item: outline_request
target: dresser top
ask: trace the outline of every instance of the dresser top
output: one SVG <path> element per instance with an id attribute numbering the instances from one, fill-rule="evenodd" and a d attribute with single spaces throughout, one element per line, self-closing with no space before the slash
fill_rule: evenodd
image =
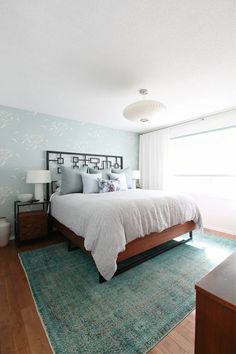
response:
<path id="1" fill-rule="evenodd" d="M 235 252 L 215 268 L 197 283 L 196 283 L 195 287 L 197 291 L 202 293 L 227 307 L 228 307 L 236 311 L 236 252 Z"/>

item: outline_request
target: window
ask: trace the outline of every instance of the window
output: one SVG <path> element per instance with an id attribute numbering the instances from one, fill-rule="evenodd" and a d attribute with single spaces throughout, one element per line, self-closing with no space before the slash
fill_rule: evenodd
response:
<path id="1" fill-rule="evenodd" d="M 171 182 L 174 189 L 195 193 L 220 195 L 228 198 L 235 197 L 236 185 L 236 127 L 232 127 L 208 132 L 201 133 L 170 139 L 170 152 Z"/>
<path id="2" fill-rule="evenodd" d="M 236 128 L 229 128 L 215 131 L 171 139 L 171 158 L 172 174 L 177 175 L 231 175 L 236 174 Z"/>

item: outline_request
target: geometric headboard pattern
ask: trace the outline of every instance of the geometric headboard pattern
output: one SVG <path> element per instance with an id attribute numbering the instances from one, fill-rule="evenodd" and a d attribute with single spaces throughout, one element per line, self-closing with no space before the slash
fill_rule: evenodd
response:
<path id="1" fill-rule="evenodd" d="M 94 168 L 99 170 L 107 168 L 112 168 L 110 167 L 121 169 L 123 168 L 123 157 L 114 155 L 103 155 L 83 153 L 66 152 L 56 151 L 46 151 L 46 169 L 50 170 L 51 172 L 52 181 L 56 181 L 60 180 L 61 168 L 62 165 L 74 168 L 74 169 L 78 168 L 82 166 L 86 166 Z M 49 196 L 49 187 L 48 184 L 48 191 L 47 196 Z"/>

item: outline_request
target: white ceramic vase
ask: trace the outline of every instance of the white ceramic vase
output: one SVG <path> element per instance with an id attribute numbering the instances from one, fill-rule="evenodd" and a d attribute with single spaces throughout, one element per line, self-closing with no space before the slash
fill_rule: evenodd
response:
<path id="1" fill-rule="evenodd" d="M 0 247 L 4 247 L 7 246 L 9 240 L 10 234 L 10 224 L 5 217 L 0 217 Z"/>

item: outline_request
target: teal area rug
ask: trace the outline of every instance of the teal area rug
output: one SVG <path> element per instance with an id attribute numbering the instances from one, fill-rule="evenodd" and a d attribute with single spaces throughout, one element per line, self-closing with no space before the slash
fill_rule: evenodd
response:
<path id="1" fill-rule="evenodd" d="M 197 281 L 236 249 L 236 241 L 205 235 L 195 232 L 192 245 L 183 244 L 144 263 L 116 277 L 110 282 L 99 284 L 97 271 L 92 260 L 80 251 L 67 252 L 66 244 L 59 244 L 20 254 L 20 258 L 28 278 L 37 308 L 47 332 L 52 348 L 56 354 L 73 354 L 77 353 L 90 354 L 121 354 L 146 353 L 154 346 L 195 307 L 195 294 L 194 285 Z"/>

